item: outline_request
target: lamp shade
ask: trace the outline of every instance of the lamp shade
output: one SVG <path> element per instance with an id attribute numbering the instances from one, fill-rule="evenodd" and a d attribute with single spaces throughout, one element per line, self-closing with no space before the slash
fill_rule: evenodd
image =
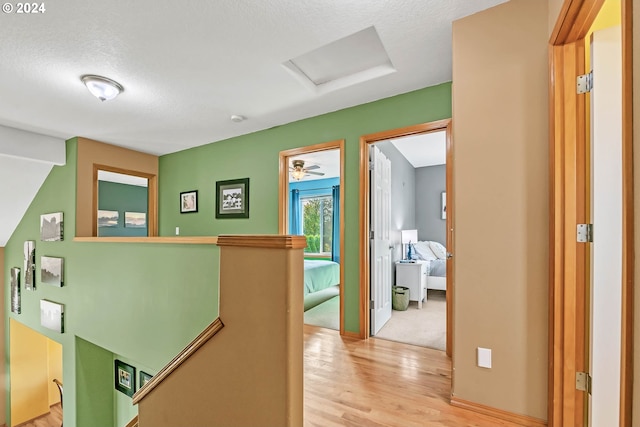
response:
<path id="1" fill-rule="evenodd" d="M 418 231 L 414 229 L 415 230 L 402 230 L 401 233 L 401 243 L 404 244 L 414 243 L 418 241 Z"/>

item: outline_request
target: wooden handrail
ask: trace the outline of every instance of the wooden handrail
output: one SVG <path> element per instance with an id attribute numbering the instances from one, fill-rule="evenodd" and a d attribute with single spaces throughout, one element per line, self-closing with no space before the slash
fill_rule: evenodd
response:
<path id="1" fill-rule="evenodd" d="M 305 248 L 307 244 L 305 236 L 291 235 L 218 235 L 217 246 L 235 246 L 259 248 L 298 249 Z"/>
<path id="2" fill-rule="evenodd" d="M 73 242 L 112 243 L 156 243 L 179 244 L 217 244 L 218 240 L 218 236 L 171 236 L 167 237 L 74 237 Z"/>
<path id="3" fill-rule="evenodd" d="M 138 420 L 138 415 L 137 415 L 124 427 L 139 427 Z"/>
<path id="4" fill-rule="evenodd" d="M 137 404 L 158 385 L 199 349 L 203 345 L 220 331 L 224 326 L 219 316 L 199 335 L 190 343 L 170 362 L 148 382 L 137 391 L 133 397 L 133 405 Z"/>

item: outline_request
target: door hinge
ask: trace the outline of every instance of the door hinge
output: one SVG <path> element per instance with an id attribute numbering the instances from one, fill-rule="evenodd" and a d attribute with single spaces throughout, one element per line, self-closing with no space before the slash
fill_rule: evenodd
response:
<path id="1" fill-rule="evenodd" d="M 372 230 L 370 230 L 369 237 L 372 241 L 374 238 L 374 231 Z"/>
<path id="2" fill-rule="evenodd" d="M 589 73 L 582 75 L 577 76 L 577 94 L 582 94 L 590 92 L 593 88 L 593 72 L 589 72 Z"/>
<path id="3" fill-rule="evenodd" d="M 590 394 L 591 394 L 591 383 L 592 385 L 591 377 L 588 373 L 584 372 L 576 372 L 576 389 L 582 391 L 584 391 Z"/>
<path id="4" fill-rule="evenodd" d="M 373 161 L 369 161 L 369 170 L 372 171 L 375 169 L 374 163 Z"/>
<path id="5" fill-rule="evenodd" d="M 375 301 L 371 300 L 369 302 L 369 308 L 371 311 L 374 307 L 374 302 Z"/>
<path id="6" fill-rule="evenodd" d="M 578 224 L 577 227 L 577 242 L 593 242 L 593 224 Z"/>

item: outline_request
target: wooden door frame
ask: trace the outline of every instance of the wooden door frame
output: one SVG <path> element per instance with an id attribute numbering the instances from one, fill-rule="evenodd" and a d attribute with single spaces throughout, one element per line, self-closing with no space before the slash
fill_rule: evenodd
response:
<path id="1" fill-rule="evenodd" d="M 344 289 L 345 241 L 344 236 L 345 227 L 344 223 L 345 213 L 345 178 L 344 155 L 345 140 L 341 139 L 282 151 L 279 154 L 279 195 L 278 230 L 279 234 L 288 234 L 289 226 L 289 158 L 297 155 L 322 151 L 335 150 L 339 151 L 340 190 L 339 211 L 340 237 L 340 282 L 339 286 L 340 298 L 340 306 L 339 310 L 340 318 L 340 334 L 345 335 L 344 322 Z"/>
<path id="2" fill-rule="evenodd" d="M 370 337 L 370 314 L 369 310 L 370 292 L 370 274 L 369 267 L 370 263 L 369 244 L 370 225 L 369 221 L 370 215 L 370 195 L 369 160 L 368 153 L 369 145 L 389 139 L 434 132 L 445 130 L 447 137 L 447 164 L 446 169 L 447 213 L 447 250 L 453 254 L 452 241 L 453 217 L 450 213 L 453 209 L 453 181 L 452 177 L 453 165 L 453 147 L 451 135 L 451 119 L 446 119 L 360 136 L 360 164 L 359 168 L 360 176 L 359 216 L 360 226 L 359 246 L 360 258 L 360 286 L 359 319 L 360 323 L 359 338 L 366 339 Z M 448 356 L 452 356 L 453 312 L 453 306 L 454 286 L 452 276 L 447 276 L 447 325 L 446 351 Z M 447 267 L 447 275 L 451 272 Z"/>
<path id="3" fill-rule="evenodd" d="M 585 96 L 576 94 L 576 76 L 585 73 L 585 38 L 605 0 L 565 0 L 550 39 L 549 84 L 550 118 L 550 219 L 549 342 L 548 426 L 583 426 L 586 419 L 586 393 L 575 390 L 575 372 L 588 371 L 587 308 L 588 265 L 586 244 L 576 243 L 576 224 L 588 221 L 588 146 Z M 634 265 L 632 116 L 632 0 L 622 0 L 623 94 L 622 174 L 623 184 L 622 312 L 620 426 L 631 425 L 633 381 L 633 286 Z"/>

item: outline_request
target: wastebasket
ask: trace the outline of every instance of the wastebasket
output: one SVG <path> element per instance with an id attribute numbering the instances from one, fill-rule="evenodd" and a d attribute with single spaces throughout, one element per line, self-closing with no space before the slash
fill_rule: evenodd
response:
<path id="1" fill-rule="evenodd" d="M 398 286 L 392 286 L 392 309 L 399 311 L 406 311 L 408 307 L 409 303 L 410 294 L 410 290 L 408 287 Z"/>

